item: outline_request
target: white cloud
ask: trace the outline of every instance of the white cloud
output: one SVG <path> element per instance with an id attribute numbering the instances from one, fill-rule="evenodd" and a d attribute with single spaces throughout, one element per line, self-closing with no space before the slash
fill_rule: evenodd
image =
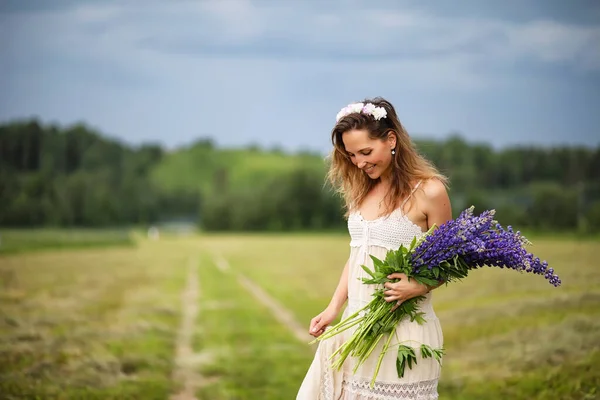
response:
<path id="1" fill-rule="evenodd" d="M 577 26 L 562 24 L 555 21 L 533 21 L 529 23 L 514 27 L 508 30 L 507 34 L 510 41 L 510 45 L 516 56 L 534 56 L 545 62 L 552 63 L 557 62 L 569 64 L 575 67 L 581 67 L 585 69 L 600 69 L 600 27 Z"/>
<path id="2" fill-rule="evenodd" d="M 75 20 L 80 23 L 89 23 L 108 22 L 120 16 L 123 8 L 114 4 L 83 3 L 85 4 L 78 5 L 69 12 Z"/>
<path id="3" fill-rule="evenodd" d="M 366 20 L 375 27 L 382 26 L 386 27 L 386 35 L 381 35 L 381 41 L 389 44 L 395 40 L 413 49 L 418 59 L 420 51 L 424 57 L 431 52 L 450 53 L 457 57 L 468 56 L 472 59 L 497 60 L 510 63 L 520 59 L 533 60 L 550 64 L 557 63 L 569 65 L 577 71 L 582 68 L 600 70 L 600 24 L 593 26 L 579 26 L 551 20 L 535 20 L 519 23 L 507 21 L 481 18 L 445 18 L 422 13 L 393 11 L 389 12 L 380 11 L 371 14 L 371 18 Z"/>
<path id="4" fill-rule="evenodd" d="M 258 37 L 265 32 L 265 26 L 267 22 L 263 13 L 253 4 L 251 0 L 221 0 L 217 1 L 209 1 L 201 2 L 202 11 L 211 14 L 211 17 L 216 18 L 222 29 L 220 33 L 232 41 L 237 41 L 246 42 L 253 38 Z"/>

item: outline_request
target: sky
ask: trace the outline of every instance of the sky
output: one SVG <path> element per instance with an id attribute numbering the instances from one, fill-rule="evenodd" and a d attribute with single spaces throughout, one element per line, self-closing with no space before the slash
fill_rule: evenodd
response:
<path id="1" fill-rule="evenodd" d="M 34 117 L 46 124 L 55 123 L 64 127 L 79 122 L 129 144 L 158 143 L 172 149 L 202 138 L 212 138 L 217 145 L 241 147 L 251 144 L 290 150 L 326 151 L 331 147 L 330 136 L 337 112 L 349 103 L 380 95 L 393 103 L 399 116 L 412 138 L 443 139 L 456 132 L 471 142 L 485 142 L 497 148 L 518 145 L 600 145 L 600 0 L 441 0 L 433 1 L 365 0 L 145 0 L 88 0 L 0 0 L 0 123 Z"/>

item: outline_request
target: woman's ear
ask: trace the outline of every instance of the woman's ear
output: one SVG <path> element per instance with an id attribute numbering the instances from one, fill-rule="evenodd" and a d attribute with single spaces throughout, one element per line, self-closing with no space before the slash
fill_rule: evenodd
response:
<path id="1" fill-rule="evenodd" d="M 388 142 L 390 145 L 390 150 L 395 148 L 396 147 L 397 139 L 395 134 L 391 131 L 389 131 L 387 136 Z"/>

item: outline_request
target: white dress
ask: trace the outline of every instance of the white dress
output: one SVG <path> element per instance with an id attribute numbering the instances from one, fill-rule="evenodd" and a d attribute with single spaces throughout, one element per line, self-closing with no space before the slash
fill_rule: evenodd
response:
<path id="1" fill-rule="evenodd" d="M 378 358 L 385 341 L 381 340 L 375 350 L 359 369 L 354 373 L 355 358 L 348 357 L 340 371 L 331 369 L 330 355 L 350 337 L 354 330 L 350 329 L 329 339 L 320 342 L 313 361 L 301 386 L 296 400 L 388 400 L 395 399 L 428 400 L 438 399 L 437 388 L 441 368 L 438 362 L 432 358 L 422 359 L 418 348 L 422 343 L 440 349 L 443 345 L 443 337 L 440 324 L 431 304 L 431 292 L 420 304 L 420 311 L 425 313 L 424 317 L 426 321 L 423 325 L 407 320 L 400 321 L 390 347 L 384 358 L 374 388 L 369 387 Z M 373 270 L 373 265 L 369 254 L 383 260 L 388 250 L 398 249 L 401 244 L 409 245 L 415 236 L 420 237 L 424 232 L 401 212 L 404 204 L 388 216 L 369 221 L 363 218 L 358 211 L 350 214 L 348 220 L 348 228 L 351 238 L 351 249 L 349 262 L 348 303 L 342 317 L 345 318 L 363 307 L 372 300 L 372 294 L 378 285 L 365 285 L 360 279 L 367 275 L 360 266 L 364 264 Z M 415 347 L 417 358 L 417 365 L 410 369 L 406 366 L 403 378 L 398 378 L 396 368 L 397 347 L 392 346 L 400 342 Z"/>

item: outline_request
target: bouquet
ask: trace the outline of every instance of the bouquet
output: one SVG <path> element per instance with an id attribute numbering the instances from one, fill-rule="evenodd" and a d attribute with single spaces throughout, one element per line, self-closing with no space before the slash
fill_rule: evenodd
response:
<path id="1" fill-rule="evenodd" d="M 438 229 L 434 226 L 419 239 L 415 238 L 408 248 L 402 245 L 399 249 L 388 251 L 384 261 L 372 256 L 374 270 L 362 266 L 370 278 L 363 278 L 364 284 L 382 284 L 393 281 L 387 278 L 392 273 L 404 273 L 408 278 L 429 286 L 452 283 L 467 277 L 470 271 L 484 266 L 504 268 L 542 275 L 556 288 L 562 283 L 549 265 L 525 250 L 525 246 L 530 244 L 528 240 L 509 226 L 505 229 L 493 219 L 495 210 L 488 210 L 477 216 L 473 215 L 474 206 L 462 211 L 459 217 L 442 224 Z M 398 307 L 395 302 L 384 301 L 384 288 L 379 288 L 375 292 L 370 303 L 329 329 L 311 343 L 327 339 L 357 325 L 353 334 L 330 358 L 338 357 L 331 366 L 339 370 L 348 356 L 357 357 L 357 362 L 354 371 L 370 356 L 380 341 L 384 342 L 371 383 L 372 388 L 384 357 L 389 348 L 399 322 L 407 318 L 420 324 L 425 322 L 424 313 L 419 312 L 419 303 L 425 296 L 420 296 L 404 301 Z M 410 368 L 417 363 L 415 347 L 399 344 L 397 351 L 396 368 L 399 377 L 403 377 L 406 365 Z M 440 362 L 444 353 L 444 349 L 434 349 L 422 343 L 418 350 L 423 358 L 433 358 Z"/>

